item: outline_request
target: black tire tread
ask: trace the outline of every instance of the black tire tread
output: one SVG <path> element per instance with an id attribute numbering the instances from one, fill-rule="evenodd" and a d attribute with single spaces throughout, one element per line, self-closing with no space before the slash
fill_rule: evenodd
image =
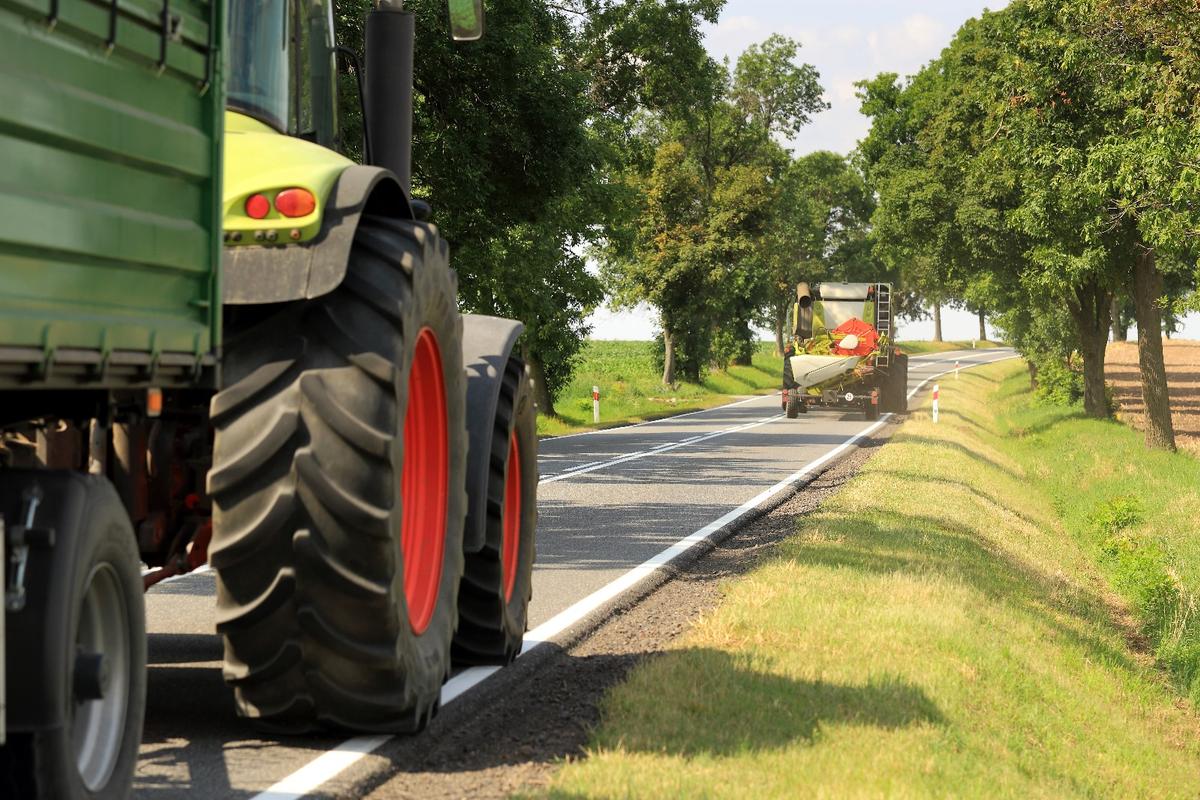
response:
<path id="1" fill-rule="evenodd" d="M 506 621 L 502 584 L 503 517 L 510 437 L 516 429 L 519 440 L 536 441 L 536 430 L 521 430 L 529 425 L 536 429 L 536 416 L 531 413 L 521 414 L 520 402 L 531 403 L 532 393 L 523 362 L 515 358 L 509 358 L 502 379 L 490 444 L 485 523 L 486 537 L 484 547 L 478 552 L 467 556 L 459 592 L 459 627 L 454 638 L 453 657 L 456 663 L 464 665 L 489 665 L 510 663 L 520 651 L 531 592 L 530 574 L 534 554 L 519 559 L 516 589 L 525 596 L 515 598 L 518 619 Z M 522 539 L 535 537 L 536 509 L 535 503 L 532 524 L 522 526 Z M 536 460 L 536 454 L 524 452 L 522 458 Z"/>
<path id="2" fill-rule="evenodd" d="M 443 281 L 436 292 L 449 296 L 455 338 L 441 344 L 458 352 L 461 322 L 454 307 L 454 274 L 444 267 L 447 246 L 431 225 L 364 217 L 356 236 L 347 278 L 332 294 L 278 313 L 235 341 L 224 359 L 231 385 L 212 400 L 212 415 L 217 434 L 209 486 L 216 510 L 211 560 L 218 577 L 219 630 L 225 638 L 225 679 L 234 686 L 239 711 L 271 729 L 291 733 L 326 728 L 398 732 L 414 731 L 433 715 L 448 664 L 397 645 L 409 631 L 392 517 L 399 485 L 395 440 L 400 417 L 400 366 L 394 360 L 413 321 L 409 315 L 416 280 Z M 451 460 L 460 474 L 465 460 L 465 433 L 455 439 L 454 428 L 462 422 L 461 402 L 451 417 Z M 449 528 L 460 527 L 466 497 L 452 467 Z M 447 540 L 448 558 L 456 577 L 461 572 L 462 548 Z M 447 393 L 453 402 L 460 386 L 447 375 Z M 448 639 L 456 612 L 439 602 L 438 614 L 450 613 Z"/>

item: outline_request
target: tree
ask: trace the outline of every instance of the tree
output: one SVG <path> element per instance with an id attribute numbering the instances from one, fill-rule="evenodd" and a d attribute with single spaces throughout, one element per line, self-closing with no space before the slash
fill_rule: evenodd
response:
<path id="1" fill-rule="evenodd" d="M 771 294 L 768 300 L 769 321 L 774 330 L 777 355 L 783 355 L 785 333 L 797 283 L 829 280 L 880 279 L 867 243 L 870 216 L 874 207 L 874 200 L 858 170 L 842 156 L 828 151 L 818 151 L 789 161 L 777 183 L 778 191 L 771 213 L 772 219 L 764 235 L 761 260 L 768 276 Z"/>

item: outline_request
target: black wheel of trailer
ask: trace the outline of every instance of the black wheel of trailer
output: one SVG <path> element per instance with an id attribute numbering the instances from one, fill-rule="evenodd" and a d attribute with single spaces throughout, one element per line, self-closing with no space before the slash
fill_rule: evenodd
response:
<path id="1" fill-rule="evenodd" d="M 792 419 L 796 418 L 801 414 L 807 411 L 803 401 L 799 396 L 798 391 L 794 390 L 789 392 L 785 411 L 787 418 Z"/>
<path id="2" fill-rule="evenodd" d="M 17 478 L 28 487 L 37 486 L 41 497 L 33 517 L 34 527 L 53 534 L 52 546 L 32 549 L 26 574 L 29 592 L 26 608 L 10 613 L 9 647 L 16 647 L 26 665 L 37 669 L 35 682 L 58 680 L 59 686 L 37 686 L 38 701 L 62 706 L 44 710 L 65 723 L 28 733 L 11 733 L 0 753 L 0 787 L 5 797 L 56 800 L 125 798 L 129 795 L 142 734 L 146 686 L 146 641 L 143 593 L 139 557 L 128 516 L 114 489 L 105 479 L 72 473 L 44 472 L 27 481 Z M 35 636 L 22 635 L 17 617 L 26 615 L 34 625 Z M 23 512 L 5 517 L 8 526 L 24 523 Z M 10 692 L 16 689 L 16 676 L 10 675 Z"/>
<path id="3" fill-rule="evenodd" d="M 211 414 L 216 433 L 209 489 L 214 501 L 214 536 L 209 558 L 217 573 L 218 627 L 225 644 L 225 678 L 234 688 L 239 712 L 274 731 L 298 732 L 322 727 L 406 733 L 422 728 L 437 710 L 440 688 L 449 672 L 462 554 L 466 445 L 460 317 L 445 242 L 426 224 L 364 217 L 357 232 L 346 279 L 333 294 L 295 305 L 234 335 L 224 359 L 228 387 L 213 399 Z"/>
<path id="4" fill-rule="evenodd" d="M 491 441 L 486 503 L 485 544 L 480 552 L 467 555 L 464 573 L 459 592 L 459 627 L 454 639 L 453 656 L 456 662 L 466 665 L 507 664 L 519 654 L 522 645 L 531 594 L 537 518 L 537 451 L 536 414 L 531 386 L 522 360 L 510 357 L 503 375 Z"/>

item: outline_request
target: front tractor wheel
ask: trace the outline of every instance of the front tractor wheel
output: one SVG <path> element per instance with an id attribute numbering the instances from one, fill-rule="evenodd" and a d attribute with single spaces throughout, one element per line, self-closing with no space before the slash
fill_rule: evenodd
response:
<path id="1" fill-rule="evenodd" d="M 460 624 L 454 640 L 453 656 L 457 663 L 470 665 L 507 664 L 519 654 L 527 624 L 528 605 L 531 598 L 537 512 L 537 450 L 536 413 L 530 381 L 522 360 L 509 358 L 502 380 L 492 433 L 486 503 L 485 544 L 480 552 L 468 555 L 459 595 Z"/>
<path id="2" fill-rule="evenodd" d="M 462 559 L 466 441 L 460 318 L 445 243 L 430 225 L 365 217 L 357 231 L 346 280 L 333 294 L 289 307 L 237 333 L 226 347 L 227 388 L 214 398 L 211 413 L 216 433 L 209 489 L 214 501 L 214 536 L 210 554 L 218 579 L 218 629 L 225 641 L 225 679 L 234 686 L 239 712 L 273 730 L 298 732 L 322 727 L 405 733 L 421 729 L 436 711 L 441 686 L 448 673 Z"/>

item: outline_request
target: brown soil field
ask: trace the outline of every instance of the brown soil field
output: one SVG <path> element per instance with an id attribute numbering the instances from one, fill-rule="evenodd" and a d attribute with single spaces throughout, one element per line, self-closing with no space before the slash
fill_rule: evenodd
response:
<path id="1" fill-rule="evenodd" d="M 1174 428 L 1179 448 L 1200 455 L 1200 341 L 1180 340 L 1167 340 L 1163 342 Z M 1136 342 L 1118 342 L 1108 345 L 1106 357 L 1106 378 L 1113 386 L 1119 405 L 1118 418 L 1138 429 L 1143 426 L 1144 406 L 1141 393 L 1137 346 Z"/>

